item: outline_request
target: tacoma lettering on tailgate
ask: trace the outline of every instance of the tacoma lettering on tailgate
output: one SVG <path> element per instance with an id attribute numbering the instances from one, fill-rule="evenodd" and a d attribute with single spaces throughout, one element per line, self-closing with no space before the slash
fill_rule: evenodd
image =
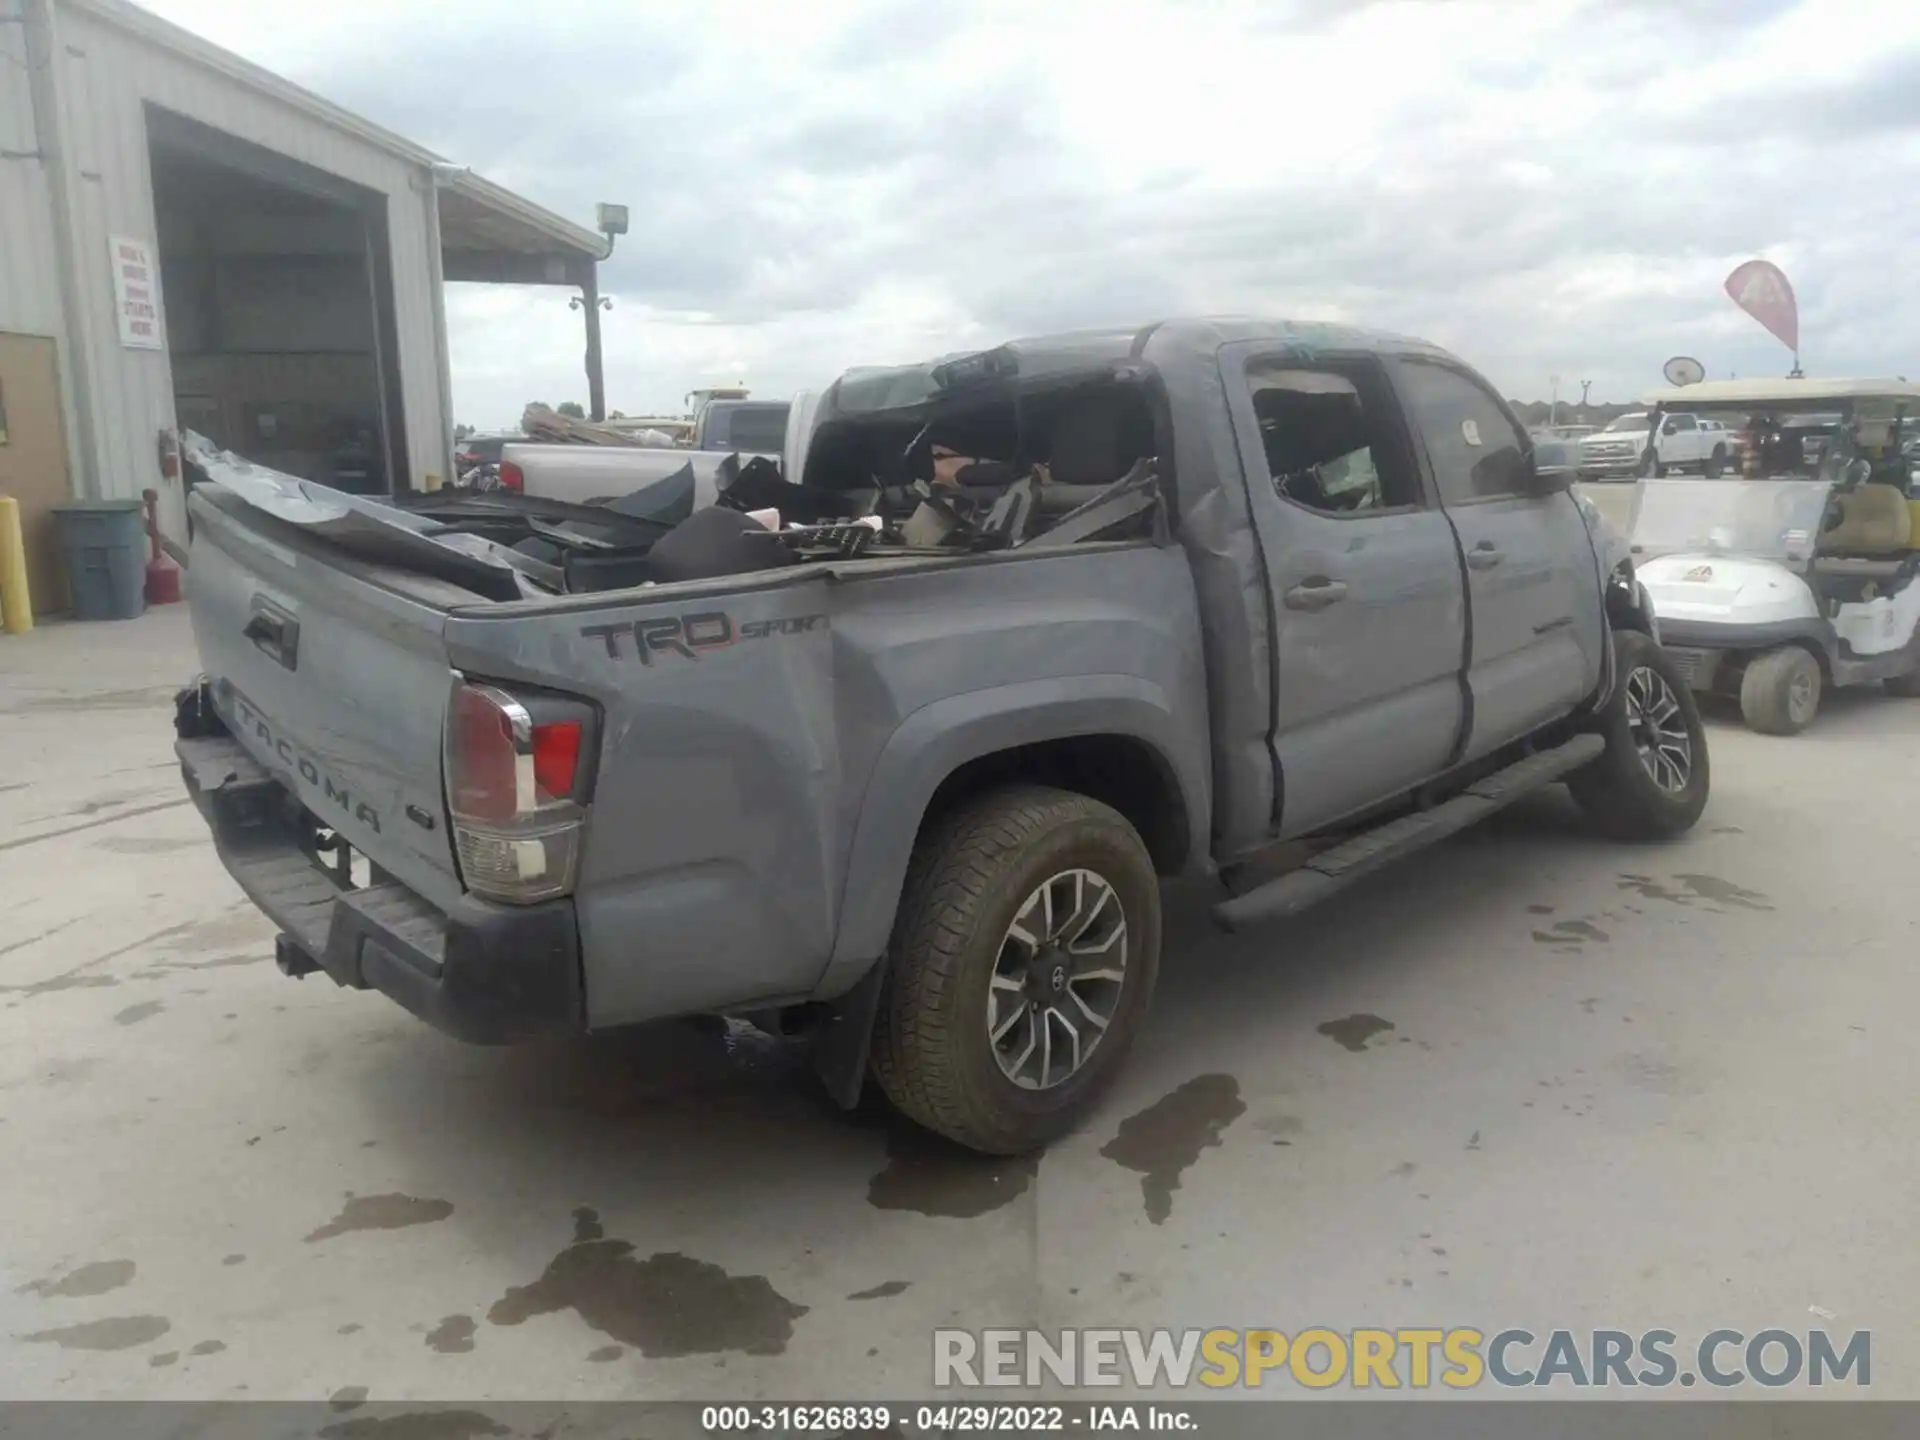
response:
<path id="1" fill-rule="evenodd" d="M 377 833 L 381 830 L 380 816 L 371 806 L 354 798 L 348 788 L 320 769 L 314 761 L 298 751 L 290 741 L 276 733 L 268 719 L 229 683 L 221 685 L 233 708 L 235 718 L 243 729 L 248 731 L 289 766 L 294 768 L 308 784 L 323 792 L 327 801 Z"/>

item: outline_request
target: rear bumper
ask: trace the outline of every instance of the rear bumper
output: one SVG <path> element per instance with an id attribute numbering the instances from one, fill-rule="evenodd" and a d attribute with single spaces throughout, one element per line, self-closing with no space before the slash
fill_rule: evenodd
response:
<path id="1" fill-rule="evenodd" d="M 290 792 L 228 735 L 195 689 L 179 696 L 176 749 L 187 790 L 209 825 L 222 863 L 254 904 L 282 929 L 276 957 L 290 975 L 321 969 L 343 987 L 377 990 L 436 1028 L 467 1042 L 499 1045 L 541 1034 L 585 1029 L 579 937 L 570 899 L 515 908 L 464 898 L 446 913 L 388 877 L 358 889 L 348 888 L 307 847 L 314 823 Z"/>

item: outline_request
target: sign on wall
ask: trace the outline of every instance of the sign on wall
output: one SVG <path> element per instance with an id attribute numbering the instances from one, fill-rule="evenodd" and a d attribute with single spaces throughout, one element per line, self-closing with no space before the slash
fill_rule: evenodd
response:
<path id="1" fill-rule="evenodd" d="M 158 350 L 164 346 L 159 309 L 159 273 L 151 245 L 148 241 L 111 236 L 110 245 L 119 332 L 122 346 L 135 349 Z"/>

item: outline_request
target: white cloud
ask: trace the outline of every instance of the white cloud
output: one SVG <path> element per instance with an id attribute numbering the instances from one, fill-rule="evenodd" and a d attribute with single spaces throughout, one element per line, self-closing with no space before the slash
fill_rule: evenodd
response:
<path id="1" fill-rule="evenodd" d="M 1807 367 L 1830 374 L 1910 371 L 1920 296 L 1901 268 L 1920 182 L 1920 9 L 1858 0 L 1291 0 L 1111 0 L 1098 7 L 974 0 L 552 4 L 531 13 L 519 0 L 473 0 L 453 13 L 420 0 L 341 0 L 319 9 L 226 0 L 148 0 L 156 10 L 575 218 L 607 198 L 630 204 L 634 227 L 602 274 L 617 306 L 604 320 L 610 404 L 630 412 L 672 406 L 694 385 L 743 378 L 765 394 L 822 382 L 848 364 L 892 361 L 1071 325 L 1130 322 L 1172 310 L 1273 311 L 1407 330 L 1452 345 L 1519 397 L 1545 396 L 1550 374 L 1594 380 L 1594 398 L 1624 398 L 1657 380 L 1667 355 L 1696 353 L 1714 374 L 1784 372 L 1788 357 L 1719 290 L 1734 264 L 1759 254 L 1786 264 L 1800 292 Z M 457 287 L 449 303 L 460 417 L 490 426 L 512 421 L 524 400 L 582 398 L 580 319 L 560 292 Z"/>

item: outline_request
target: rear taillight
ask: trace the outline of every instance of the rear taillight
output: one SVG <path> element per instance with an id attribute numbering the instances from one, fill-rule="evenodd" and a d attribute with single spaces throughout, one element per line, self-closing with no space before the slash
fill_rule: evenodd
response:
<path id="1" fill-rule="evenodd" d="M 520 466 L 510 461 L 502 461 L 498 468 L 499 483 L 503 488 L 518 492 L 524 492 L 525 476 Z"/>
<path id="2" fill-rule="evenodd" d="M 463 882 L 471 892 L 508 903 L 530 903 L 572 892 L 585 817 L 595 713 L 585 702 L 542 694 L 516 694 L 496 686 L 458 681 L 452 691 L 446 725 L 446 784 L 454 841 Z"/>

